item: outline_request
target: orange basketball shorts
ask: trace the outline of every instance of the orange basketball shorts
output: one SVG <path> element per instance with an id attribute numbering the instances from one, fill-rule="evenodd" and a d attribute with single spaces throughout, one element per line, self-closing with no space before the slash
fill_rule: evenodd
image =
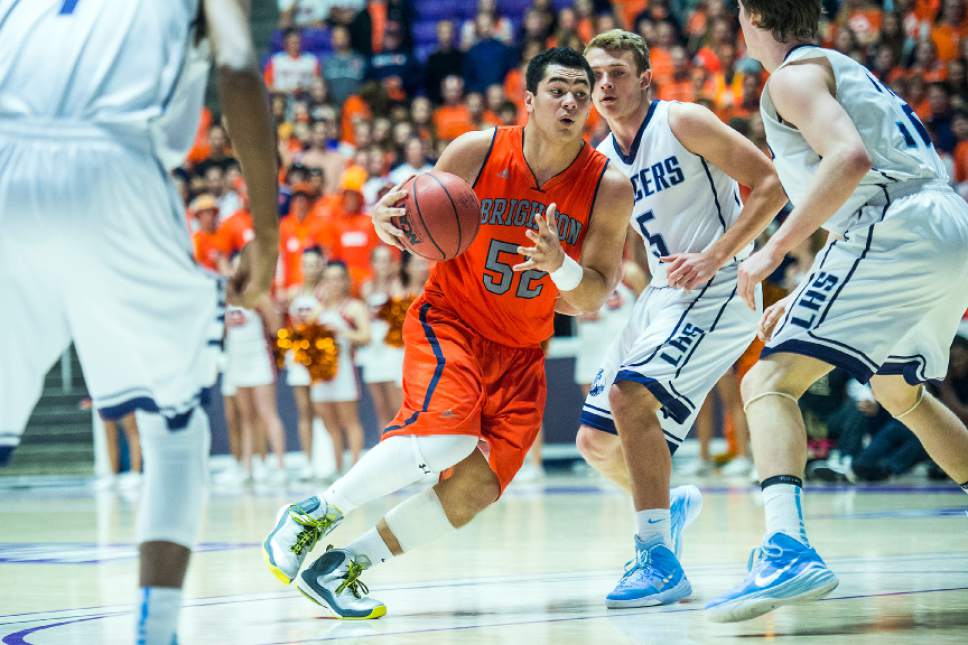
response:
<path id="1" fill-rule="evenodd" d="M 546 383 L 543 352 L 540 347 L 513 348 L 490 341 L 462 322 L 451 312 L 440 308 L 421 296 L 409 309 L 403 327 L 405 350 L 403 370 L 404 403 L 382 436 L 460 434 L 477 436 L 487 444 L 488 463 L 499 481 L 502 493 L 521 466 L 540 429 L 546 398 Z"/>

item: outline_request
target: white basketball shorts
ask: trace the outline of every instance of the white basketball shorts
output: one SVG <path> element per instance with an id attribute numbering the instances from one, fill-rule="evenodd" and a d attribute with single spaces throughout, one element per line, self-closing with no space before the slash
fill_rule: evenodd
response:
<path id="1" fill-rule="evenodd" d="M 42 389 L 44 376 L 72 340 L 76 347 L 92 402 L 105 418 L 119 418 L 136 409 L 163 414 L 173 431 L 183 426 L 215 380 L 224 319 L 222 281 L 194 263 L 183 207 L 167 174 L 155 157 L 146 136 L 129 137 L 125 142 L 95 126 L 12 122 L 0 123 L 0 401 L 0 453 L 9 453 L 17 443 Z"/>
<path id="2" fill-rule="evenodd" d="M 946 185 L 915 186 L 918 190 L 904 196 L 903 187 L 867 204 L 857 215 L 862 222 L 876 210 L 873 224 L 847 232 L 842 239 L 831 240 L 817 256 L 808 276 L 795 293 L 795 298 L 765 348 L 762 356 L 786 352 L 810 356 L 846 370 L 860 382 L 866 383 L 873 374 L 900 375 L 910 384 L 943 379 L 947 370 L 949 350 L 968 302 L 968 204 Z"/>
<path id="3" fill-rule="evenodd" d="M 640 296 L 620 337 L 611 344 L 593 381 L 581 413 L 581 424 L 607 432 L 617 433 L 609 402 L 609 388 L 616 382 L 630 381 L 643 384 L 660 403 L 659 420 L 670 450 L 674 452 L 686 437 L 708 392 L 749 346 L 754 337 L 761 310 L 753 312 L 736 294 L 736 266 L 721 270 L 704 288 L 688 292 L 668 287 L 650 287 Z"/>

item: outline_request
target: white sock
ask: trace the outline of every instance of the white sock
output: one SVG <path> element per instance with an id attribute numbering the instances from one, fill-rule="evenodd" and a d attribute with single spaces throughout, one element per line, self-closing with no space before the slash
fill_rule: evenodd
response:
<path id="1" fill-rule="evenodd" d="M 136 645 L 171 645 L 174 641 L 177 632 L 182 596 L 182 590 L 178 588 L 160 587 L 141 587 L 139 591 L 139 606 L 136 616 Z"/>
<path id="2" fill-rule="evenodd" d="M 648 509 L 636 512 L 637 536 L 643 544 L 649 548 L 662 544 L 672 549 L 670 508 L 658 509 Z"/>
<path id="3" fill-rule="evenodd" d="M 345 515 L 362 505 L 397 491 L 420 480 L 427 474 L 440 472 L 458 463 L 477 448 L 478 438 L 472 435 L 435 435 L 431 436 L 394 436 L 383 441 L 366 453 L 358 463 L 319 496 L 330 505 L 334 505 Z M 325 510 L 321 504 L 320 513 Z"/>
<path id="4" fill-rule="evenodd" d="M 766 518 L 766 527 L 767 535 L 780 531 L 800 541 L 805 545 L 809 545 L 804 525 L 802 507 L 802 487 L 794 484 L 784 483 L 777 483 L 768 486 L 762 490 L 762 496 Z"/>
<path id="5" fill-rule="evenodd" d="M 365 556 L 370 562 L 370 566 L 375 566 L 386 562 L 391 559 L 393 555 L 376 528 L 372 528 L 346 547 L 346 549 L 350 551 L 356 556 Z"/>

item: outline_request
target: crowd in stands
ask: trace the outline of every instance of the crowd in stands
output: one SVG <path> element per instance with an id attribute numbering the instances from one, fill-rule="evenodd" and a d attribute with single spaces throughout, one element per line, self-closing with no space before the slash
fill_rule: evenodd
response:
<path id="1" fill-rule="evenodd" d="M 702 103 L 767 152 L 758 99 L 767 76 L 759 63 L 747 57 L 734 3 L 723 0 L 411 0 L 278 0 L 279 24 L 264 58 L 264 73 L 277 133 L 280 168 L 280 258 L 276 292 L 284 312 L 293 294 L 303 287 L 302 254 L 308 248 L 347 265 L 353 294 L 359 295 L 372 272 L 370 259 L 378 243 L 367 213 L 384 192 L 412 174 L 428 170 L 447 143 L 464 132 L 526 122 L 524 68 L 533 56 L 552 45 L 581 49 L 594 35 L 618 27 L 638 32 L 649 42 L 654 98 Z M 878 80 L 908 102 L 948 166 L 953 184 L 968 198 L 968 37 L 967 0 L 826 0 L 820 41 L 865 64 Z M 206 110 L 195 144 L 183 168 L 176 171 L 200 263 L 216 271 L 228 271 L 229 260 L 252 236 L 245 188 L 227 134 L 216 115 Z M 792 287 L 807 268 L 822 239 L 817 238 L 788 260 L 774 280 L 778 294 Z M 607 133 L 605 122 L 593 112 L 586 126 L 587 140 L 596 145 Z"/>

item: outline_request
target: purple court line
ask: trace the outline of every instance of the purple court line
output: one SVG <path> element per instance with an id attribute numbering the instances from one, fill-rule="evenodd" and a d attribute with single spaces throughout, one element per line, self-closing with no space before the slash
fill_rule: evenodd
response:
<path id="1" fill-rule="evenodd" d="M 589 616 L 568 617 L 470 625 L 411 630 L 405 630 L 366 635 L 365 638 L 372 639 L 388 636 L 421 634 L 437 632 L 454 631 L 462 631 L 472 629 L 487 628 L 588 620 L 607 618 L 622 618 L 650 613 L 679 613 L 700 611 L 704 607 L 687 607 L 658 610 L 655 606 L 638 611 L 625 611 Z M 928 593 L 958 591 L 966 591 L 968 587 L 955 587 L 865 594 L 823 598 L 819 601 L 831 601 L 881 597 L 914 595 Z M 348 638 L 361 638 L 358 634 L 344 636 L 330 636 L 313 639 L 293 641 L 275 641 L 259 645 L 298 645 L 304 643 L 312 643 L 337 640 Z"/>
<path id="2" fill-rule="evenodd" d="M 616 618 L 647 613 L 674 613 L 699 611 L 701 607 L 670 608 L 660 611 L 653 607 L 637 611 L 628 611 L 589 616 L 582 616 L 469 625 L 368 634 L 366 638 L 373 638 L 396 635 L 429 633 L 447 631 L 460 631 L 472 629 L 597 619 L 610 617 Z M 25 638 L 36 632 L 66 625 L 102 619 L 131 613 L 125 610 L 74 618 L 53 623 L 31 627 L 6 635 L 1 642 L 5 645 L 32 645 Z M 902 596 L 930 593 L 968 590 L 968 587 L 953 587 L 851 595 L 824 598 L 820 601 L 846 600 L 879 597 Z M 295 641 L 276 641 L 262 645 L 293 645 L 360 637 L 347 635 Z M 199 606 L 212 606 L 232 604 L 251 601 L 256 599 L 238 599 L 220 602 L 203 603 Z M 395 590 L 423 589 L 425 586 L 391 588 Z M 465 586 L 478 583 L 475 581 L 466 581 L 457 586 Z M 547 581 L 556 581 L 553 579 L 537 579 L 536 582 Z M 563 577 L 567 579 L 575 578 L 573 574 Z"/>
<path id="3" fill-rule="evenodd" d="M 396 591 L 409 591 L 431 589 L 518 583 L 545 583 L 610 576 L 615 572 L 611 569 L 551 573 L 544 575 L 518 576 L 495 576 L 445 581 L 427 581 L 416 584 L 403 584 L 372 587 L 375 592 Z M 840 566 L 860 563 L 875 564 L 882 561 L 901 562 L 962 559 L 968 558 L 968 551 L 960 552 L 945 551 L 924 554 L 894 555 L 873 558 L 860 556 L 831 558 L 827 561 L 840 571 Z M 236 594 L 201 597 L 188 601 L 184 607 L 217 606 L 283 598 L 291 596 L 288 590 L 274 592 L 264 592 L 240 597 Z M 116 604 L 56 610 L 44 610 L 0 615 L 0 619 L 4 618 L 96 610 L 102 613 L 117 613 Z M 730 562 L 689 566 L 690 572 L 715 572 L 734 568 Z M 33 622 L 38 619 L 1 622 L 0 626 Z M 88 618 L 97 614 L 87 614 L 72 618 Z M 928 571 L 925 573 L 948 573 L 945 571 Z M 856 573 L 860 572 L 844 571 L 844 573 Z"/>

